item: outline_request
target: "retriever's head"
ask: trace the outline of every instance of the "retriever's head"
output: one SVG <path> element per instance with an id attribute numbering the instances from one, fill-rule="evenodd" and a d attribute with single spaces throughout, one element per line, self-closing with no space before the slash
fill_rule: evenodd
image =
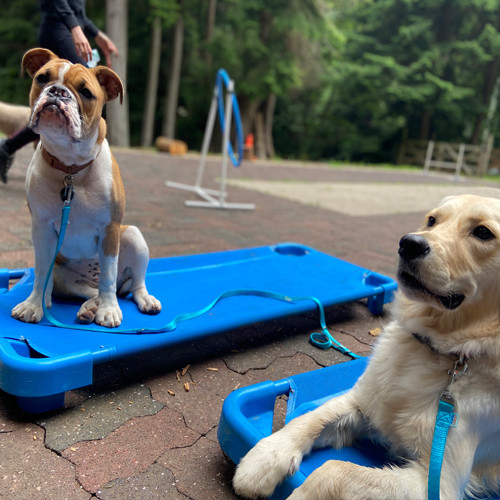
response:
<path id="1" fill-rule="evenodd" d="M 455 313 L 460 316 L 462 321 L 466 309 L 470 315 L 475 310 L 480 317 L 485 309 L 497 314 L 500 309 L 500 200 L 472 195 L 462 195 L 445 198 L 438 207 L 430 212 L 417 232 L 407 234 L 400 240 L 399 253 L 400 258 L 398 277 L 401 289 L 409 301 L 419 303 L 434 309 L 433 315 Z"/>

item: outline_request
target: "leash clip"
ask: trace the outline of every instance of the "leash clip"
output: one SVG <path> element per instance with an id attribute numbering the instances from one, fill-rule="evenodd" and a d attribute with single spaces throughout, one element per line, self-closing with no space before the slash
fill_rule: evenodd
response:
<path id="1" fill-rule="evenodd" d="M 74 196 L 73 177 L 72 175 L 66 175 L 63 181 L 64 186 L 61 191 L 60 193 L 62 201 L 64 202 L 65 206 L 69 205 Z"/>
<path id="2" fill-rule="evenodd" d="M 441 395 L 439 401 L 447 403 L 453 407 L 455 407 L 455 400 L 451 394 L 451 387 L 457 378 L 465 374 L 468 368 L 467 360 L 461 357 L 455 361 L 453 368 L 448 370 L 449 377 L 447 386 Z"/>
<path id="3" fill-rule="evenodd" d="M 455 381 L 455 379 L 461 376 L 467 372 L 468 366 L 466 359 L 461 357 L 455 361 L 454 367 L 448 371 L 449 378 L 448 380 L 447 391 Z"/>

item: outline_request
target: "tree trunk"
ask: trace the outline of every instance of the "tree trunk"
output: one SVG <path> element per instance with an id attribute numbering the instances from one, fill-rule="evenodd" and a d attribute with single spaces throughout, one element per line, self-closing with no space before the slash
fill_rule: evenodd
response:
<path id="1" fill-rule="evenodd" d="M 163 127 L 163 135 L 170 138 L 175 138 L 175 131 L 178 101 L 178 97 L 181 73 L 184 35 L 184 22 L 181 14 L 176 24 L 174 32 L 174 39 L 173 54 L 167 95 L 167 99 L 165 113 L 165 119 Z"/>
<path id="2" fill-rule="evenodd" d="M 268 98 L 266 102 L 265 117 L 265 134 L 266 154 L 268 158 L 274 158 L 275 154 L 274 144 L 272 130 L 273 132 L 273 124 L 274 114 L 276 103 L 277 97 L 275 94 L 271 94 Z"/>
<path id="3" fill-rule="evenodd" d="M 246 135 L 250 133 L 255 133 L 255 123 L 256 115 L 257 111 L 261 105 L 262 101 L 258 99 L 251 101 L 246 100 L 244 99 L 239 100 L 241 116 L 242 122 L 243 134 Z"/>
<path id="4" fill-rule="evenodd" d="M 495 113 L 497 104 L 498 92 L 497 84 L 498 67 L 499 59 L 495 58 L 489 65 L 483 88 L 483 97 L 482 101 L 485 106 L 488 106 L 488 115 L 485 113 L 480 113 L 476 121 L 475 126 L 470 141 L 473 144 L 477 144 L 485 141 L 489 134 L 489 130 L 486 130 L 489 125 L 488 120 L 484 131 L 481 133 L 483 127 L 483 123 L 491 113 Z"/>
<path id="5" fill-rule="evenodd" d="M 146 147 L 151 146 L 153 140 L 154 126 L 158 87 L 160 64 L 162 27 L 161 26 L 161 19 L 157 17 L 152 21 L 151 43 L 149 65 L 147 88 L 145 99 L 141 138 L 141 146 Z"/>
<path id="6" fill-rule="evenodd" d="M 258 111 L 256 115 L 255 124 L 255 140 L 256 156 L 260 159 L 266 159 L 266 153 L 265 130 L 265 124 L 264 115 L 262 111 Z"/>
<path id="7" fill-rule="evenodd" d="M 211 67 L 212 63 L 212 55 L 208 47 L 213 37 L 215 25 L 216 10 L 216 6 L 217 0 L 209 0 L 207 28 L 206 38 L 207 46 L 205 50 L 205 60 L 207 67 Z"/>
<path id="8" fill-rule="evenodd" d="M 432 119 L 433 112 L 429 110 L 424 110 L 422 113 L 421 118 L 420 131 L 419 135 L 419 139 L 424 140 L 429 140 L 430 138 L 431 123 Z"/>
<path id="9" fill-rule="evenodd" d="M 485 126 L 481 138 L 481 144 L 487 143 L 491 134 L 491 131 L 497 110 L 500 90 L 500 77 L 497 77 L 491 94 Z"/>
<path id="10" fill-rule="evenodd" d="M 113 69 L 121 77 L 125 90 L 127 87 L 127 76 L 126 71 L 127 67 L 128 39 L 128 0 L 106 0 L 106 29 L 107 33 L 117 46 L 120 55 L 118 58 L 113 55 Z M 119 99 L 107 104 L 106 114 L 108 129 L 108 139 L 111 144 L 125 147 L 129 147 L 130 143 L 129 134 L 129 116 L 128 97 L 125 92 L 123 99 L 123 104 L 120 105 Z"/>

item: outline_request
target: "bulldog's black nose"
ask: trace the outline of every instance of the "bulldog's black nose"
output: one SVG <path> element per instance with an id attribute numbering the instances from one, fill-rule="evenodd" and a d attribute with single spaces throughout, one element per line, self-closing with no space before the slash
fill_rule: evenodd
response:
<path id="1" fill-rule="evenodd" d="M 69 97 L 69 93 L 67 89 L 61 86 L 57 85 L 54 85 L 48 89 L 48 95 L 52 97 L 57 97 L 63 99 L 67 98 Z"/>
<path id="2" fill-rule="evenodd" d="M 399 245 L 398 253 L 400 257 L 406 260 L 412 260 L 425 257 L 430 251 L 430 247 L 426 239 L 420 235 L 412 234 L 407 234 L 401 238 Z"/>

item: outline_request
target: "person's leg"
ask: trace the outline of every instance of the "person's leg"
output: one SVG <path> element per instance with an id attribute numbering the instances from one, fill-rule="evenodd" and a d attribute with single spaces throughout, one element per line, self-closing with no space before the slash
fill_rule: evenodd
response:
<path id="1" fill-rule="evenodd" d="M 0 140 L 0 179 L 3 183 L 7 183 L 7 173 L 13 163 L 15 152 L 22 147 L 38 138 L 38 135 L 28 126 L 27 126 L 8 138 Z"/>

